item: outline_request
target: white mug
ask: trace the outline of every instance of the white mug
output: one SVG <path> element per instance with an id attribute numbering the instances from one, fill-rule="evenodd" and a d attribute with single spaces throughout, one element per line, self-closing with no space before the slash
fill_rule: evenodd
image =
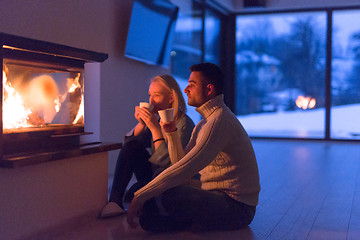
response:
<path id="1" fill-rule="evenodd" d="M 140 102 L 139 105 L 141 107 L 143 107 L 149 110 L 149 111 L 153 111 L 151 110 L 155 107 L 150 103 L 146 102 Z"/>
<path id="2" fill-rule="evenodd" d="M 174 120 L 174 108 L 167 108 L 169 109 L 161 110 L 158 111 L 159 115 L 163 122 L 170 122 Z"/>

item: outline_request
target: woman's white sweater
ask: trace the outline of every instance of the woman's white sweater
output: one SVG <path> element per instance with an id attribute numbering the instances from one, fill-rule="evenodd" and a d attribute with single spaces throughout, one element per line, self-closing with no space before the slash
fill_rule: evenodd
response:
<path id="1" fill-rule="evenodd" d="M 144 202 L 149 199 L 156 196 L 169 189 L 176 186 L 187 183 L 194 175 L 200 172 L 201 176 L 201 188 L 204 190 L 216 190 L 221 191 L 238 201 L 253 206 L 257 206 L 260 189 L 258 167 L 252 145 L 250 139 L 241 124 L 236 117 L 227 106 L 223 103 L 223 95 L 219 95 L 204 104 L 196 109 L 201 114 L 203 118 L 195 127 L 187 147 L 183 150 L 177 132 L 171 133 L 166 135 L 168 143 L 169 153 L 172 165 L 165 170 L 148 184 L 134 194 L 140 202 Z"/>

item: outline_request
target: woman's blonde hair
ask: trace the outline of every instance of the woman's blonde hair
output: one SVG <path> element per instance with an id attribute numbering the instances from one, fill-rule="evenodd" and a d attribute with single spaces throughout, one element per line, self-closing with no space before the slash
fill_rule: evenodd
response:
<path id="1" fill-rule="evenodd" d="M 172 109 L 173 107 L 175 112 L 174 114 L 176 119 L 178 119 L 186 113 L 186 104 L 179 86 L 175 79 L 172 76 L 168 75 L 161 75 L 155 77 L 150 81 L 153 82 L 160 82 L 164 84 L 170 91 L 173 96 L 174 100 L 172 104 Z"/>

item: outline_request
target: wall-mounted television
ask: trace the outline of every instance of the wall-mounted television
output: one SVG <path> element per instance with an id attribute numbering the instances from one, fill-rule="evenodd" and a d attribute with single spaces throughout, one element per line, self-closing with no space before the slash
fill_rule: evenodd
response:
<path id="1" fill-rule="evenodd" d="M 153 65 L 161 65 L 167 67 L 169 66 L 170 56 L 178 11 L 178 7 L 167 0 L 134 0 L 128 34 L 125 52 L 125 56 L 134 59 Z"/>

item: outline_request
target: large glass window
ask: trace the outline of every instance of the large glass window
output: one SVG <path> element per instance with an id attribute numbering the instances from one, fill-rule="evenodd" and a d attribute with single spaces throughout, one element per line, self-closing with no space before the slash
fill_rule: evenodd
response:
<path id="1" fill-rule="evenodd" d="M 221 24 L 220 19 L 217 13 L 206 5 L 206 1 L 180 0 L 172 0 L 172 2 L 179 7 L 179 13 L 175 29 L 175 33 L 174 46 L 171 55 L 171 72 L 178 82 L 182 91 L 183 91 L 188 84 L 188 79 L 190 74 L 189 67 L 203 61 L 212 62 L 219 65 L 220 45 L 220 39 L 219 37 Z M 200 114 L 196 112 L 195 108 L 188 105 L 188 115 L 192 118 L 195 123 L 199 122 L 201 118 Z M 187 96 L 183 93 L 185 99 L 187 102 Z"/>
<path id="2" fill-rule="evenodd" d="M 205 13 L 205 38 L 205 62 L 210 62 L 215 64 L 220 65 L 220 60 L 219 62 L 220 54 L 220 37 L 221 23 L 220 16 L 217 15 L 214 11 L 210 10 L 206 10 Z"/>
<path id="3" fill-rule="evenodd" d="M 360 139 L 360 84 L 360 22 L 355 20 L 360 18 L 360 10 L 341 10 L 333 12 L 333 25 L 332 48 L 332 73 L 331 94 L 332 98 L 331 117 L 331 138 L 354 139 Z"/>
<path id="4" fill-rule="evenodd" d="M 194 64 L 201 62 L 202 56 L 202 8 L 198 3 L 194 3 L 190 0 L 186 1 L 178 0 L 174 0 L 176 1 L 171 1 L 179 7 L 179 11 L 175 29 L 175 32 L 173 48 L 171 55 L 171 72 L 178 77 L 185 79 L 187 79 L 189 75 L 188 67 Z"/>
<path id="5" fill-rule="evenodd" d="M 360 114 L 360 24 L 353 20 L 360 18 L 360 9 L 335 9 L 312 11 L 305 10 L 297 12 L 293 11 L 252 13 L 241 14 L 236 17 L 236 30 L 234 95 L 230 92 L 232 109 L 243 124 L 250 136 L 263 137 L 306 138 L 360 139 L 360 126 L 357 122 Z M 171 62 L 171 73 L 175 76 L 184 91 L 190 72 L 188 68 L 192 65 L 203 61 L 216 63 L 221 66 L 220 57 L 223 53 L 221 38 L 222 15 L 207 5 L 208 1 L 182 0 L 170 0 L 180 7 L 175 33 L 175 42 Z M 189 114 L 196 123 L 200 120 L 200 116 L 193 107 L 189 107 Z M 325 36 L 331 26 L 332 36 Z M 332 25 L 327 26 L 329 16 L 332 20 Z M 225 56 L 221 59 L 232 59 L 232 56 Z"/>
<path id="6" fill-rule="evenodd" d="M 173 0 L 171 1 L 179 7 L 179 11 L 178 18 L 176 23 L 173 49 L 171 53 L 171 73 L 176 79 L 179 84 L 186 102 L 187 102 L 187 97 L 184 90 L 188 84 L 188 79 L 190 74 L 189 67 L 193 65 L 201 62 L 203 52 L 202 49 L 202 33 L 203 29 L 202 14 L 202 9 L 201 5 L 191 0 Z M 195 108 L 187 105 L 187 113 L 195 123 L 199 122 L 201 117 L 199 113 L 196 112 Z"/>
<path id="7" fill-rule="evenodd" d="M 235 112 L 250 136 L 273 137 L 324 138 L 325 118 L 325 74 L 326 52 L 326 12 L 304 12 L 302 13 L 286 13 L 251 15 L 238 15 L 236 21 L 236 79 Z"/>

